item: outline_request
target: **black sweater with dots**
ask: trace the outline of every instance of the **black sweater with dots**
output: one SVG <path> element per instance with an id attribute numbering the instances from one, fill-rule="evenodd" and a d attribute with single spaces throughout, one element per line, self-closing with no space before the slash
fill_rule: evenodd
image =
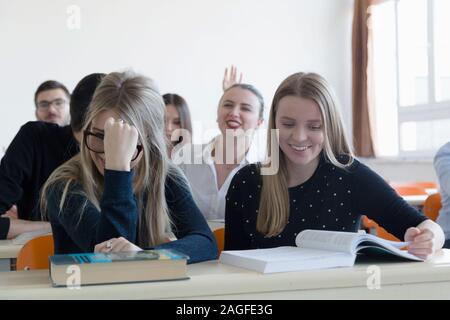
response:
<path id="1" fill-rule="evenodd" d="M 227 195 L 225 221 L 225 250 L 240 250 L 245 249 L 268 248 L 282 246 L 295 246 L 295 236 L 303 230 L 308 229 L 358 232 L 362 215 L 366 215 L 398 238 L 403 240 L 406 230 L 410 227 L 415 227 L 428 218 L 409 205 L 378 175 L 366 166 L 355 159 L 352 165 L 345 170 L 325 161 L 322 156 L 319 165 L 312 177 L 304 183 L 289 189 L 290 213 L 288 223 L 279 235 L 269 238 L 256 231 L 256 221 L 259 207 L 262 179 L 258 164 L 248 165 L 236 173 L 230 185 Z M 346 157 L 338 157 L 338 161 L 345 162 Z"/>

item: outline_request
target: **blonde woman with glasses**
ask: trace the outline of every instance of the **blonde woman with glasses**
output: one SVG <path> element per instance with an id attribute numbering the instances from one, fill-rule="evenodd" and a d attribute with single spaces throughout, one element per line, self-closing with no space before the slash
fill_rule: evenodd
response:
<path id="1" fill-rule="evenodd" d="M 274 167 L 273 163 L 246 166 L 237 173 L 231 183 L 226 197 L 225 242 L 225 249 L 230 250 L 294 246 L 296 234 L 306 229 L 330 230 L 348 232 L 358 232 L 361 215 L 367 215 L 396 236 L 409 242 L 409 252 L 425 259 L 430 258 L 444 244 L 444 236 L 441 228 L 410 206 L 377 174 L 355 159 L 344 135 L 344 130 L 333 91 L 323 77 L 313 73 L 296 73 L 284 80 L 276 91 L 270 112 L 268 139 L 268 150 L 274 150 L 274 154 L 269 154 L 271 161 L 279 160 L 279 169 L 276 174 L 268 175 L 261 174 L 266 166 Z M 278 129 L 278 140 L 274 134 L 273 129 Z"/>
<path id="2" fill-rule="evenodd" d="M 188 255 L 190 263 L 216 258 L 217 252 L 215 240 L 205 220 L 194 202 L 182 173 L 170 163 L 166 150 L 164 127 L 164 101 L 149 78 L 128 73 L 111 73 L 104 78 L 95 92 L 84 126 L 80 154 L 57 169 L 51 176 L 44 187 L 41 200 L 42 212 L 48 214 L 52 226 L 56 253 L 137 251 L 143 248 L 174 248 Z M 170 235 L 175 235 L 177 240 L 169 241 Z"/>

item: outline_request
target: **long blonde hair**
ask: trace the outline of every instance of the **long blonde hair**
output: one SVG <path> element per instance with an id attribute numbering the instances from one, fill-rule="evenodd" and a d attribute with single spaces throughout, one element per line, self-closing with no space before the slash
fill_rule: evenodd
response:
<path id="1" fill-rule="evenodd" d="M 262 175 L 263 180 L 257 222 L 257 230 L 269 237 L 275 236 L 281 233 L 288 221 L 290 208 L 288 188 L 288 173 L 285 156 L 278 144 L 278 140 L 272 137 L 272 130 L 276 128 L 276 117 L 278 105 L 281 99 L 287 96 L 293 96 L 310 99 L 316 102 L 319 107 L 323 122 L 324 138 L 323 152 L 325 161 L 329 162 L 338 167 L 345 169 L 353 162 L 354 156 L 345 136 L 343 125 L 337 104 L 337 100 L 333 91 L 325 79 L 319 75 L 314 73 L 297 73 L 290 76 L 282 82 L 275 93 L 270 112 L 267 140 L 268 146 L 267 150 L 270 154 L 272 143 L 274 152 L 279 152 L 279 173 L 271 175 Z M 343 164 L 338 161 L 336 157 L 340 155 L 348 155 L 348 162 Z M 272 155 L 269 154 L 269 160 Z"/>
<path id="2" fill-rule="evenodd" d="M 123 120 L 132 125 L 137 129 L 140 141 L 143 147 L 143 156 L 134 169 L 133 191 L 137 198 L 139 215 L 138 245 L 147 247 L 163 243 L 171 229 L 171 224 L 165 196 L 165 186 L 167 175 L 175 177 L 180 176 L 180 171 L 171 164 L 166 153 L 166 144 L 164 130 L 164 102 L 155 85 L 151 79 L 129 72 L 120 73 L 114 72 L 105 76 L 96 90 L 89 108 L 83 128 L 83 132 L 89 128 L 94 118 L 104 111 L 113 110 L 117 112 Z M 83 136 L 80 147 L 80 154 L 70 160 L 54 171 L 44 186 L 41 195 L 41 213 L 45 213 L 47 209 L 46 195 L 50 187 L 58 183 L 62 183 L 64 187 L 59 208 L 61 212 L 71 184 L 79 184 L 87 200 L 80 210 L 83 210 L 88 200 L 100 211 L 100 201 L 104 188 L 104 177 L 98 172 L 86 146 Z"/>

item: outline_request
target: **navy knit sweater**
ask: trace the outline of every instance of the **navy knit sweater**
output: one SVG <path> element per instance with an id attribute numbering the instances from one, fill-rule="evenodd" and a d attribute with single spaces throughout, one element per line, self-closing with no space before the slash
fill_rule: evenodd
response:
<path id="1" fill-rule="evenodd" d="M 133 243 L 137 243 L 138 217 L 137 202 L 132 190 L 133 172 L 105 170 L 104 192 L 100 201 L 100 211 L 96 209 L 94 205 L 87 200 L 79 185 L 74 185 L 70 187 L 62 210 L 59 209 L 63 188 L 63 184 L 57 184 L 48 191 L 48 208 L 47 212 L 52 226 L 55 246 L 55 254 L 92 252 L 96 244 L 103 242 L 112 238 L 123 237 Z M 170 216 L 174 224 L 173 231 L 178 240 L 160 245 L 154 248 L 173 248 L 189 256 L 188 263 L 198 262 L 217 258 L 217 247 L 215 239 L 204 218 L 192 198 L 187 186 L 184 181 L 178 181 L 168 178 L 166 183 L 165 194 Z"/>
<path id="2" fill-rule="evenodd" d="M 363 164 L 356 160 L 346 171 L 326 161 L 322 156 L 319 165 L 312 177 L 304 183 L 288 189 L 290 205 L 290 211 L 287 225 L 281 233 L 274 237 L 266 237 L 256 230 L 256 221 L 258 215 L 262 182 L 259 167 L 254 164 L 242 168 L 234 177 L 229 188 L 226 201 L 225 236 L 225 250 L 234 250 L 266 248 L 282 246 L 295 246 L 295 238 L 300 231 L 307 229 L 357 232 L 360 226 L 361 215 L 366 215 L 375 221 L 397 237 L 403 239 L 405 233 L 408 228 L 417 226 L 427 218 L 410 206 L 379 176 Z M 346 162 L 346 156 L 337 159 L 342 162 Z"/>

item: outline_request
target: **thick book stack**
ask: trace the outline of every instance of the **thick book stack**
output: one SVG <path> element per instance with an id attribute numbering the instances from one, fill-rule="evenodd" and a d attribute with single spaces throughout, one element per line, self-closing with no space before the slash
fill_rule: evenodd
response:
<path id="1" fill-rule="evenodd" d="M 135 252 L 101 253 L 92 253 L 74 254 L 56 255 L 49 257 L 50 263 L 50 276 L 53 286 L 77 286 L 99 284 L 139 282 L 155 281 L 188 279 L 187 272 L 187 262 L 188 256 L 174 250 L 168 249 L 161 250 L 147 250 Z"/>

